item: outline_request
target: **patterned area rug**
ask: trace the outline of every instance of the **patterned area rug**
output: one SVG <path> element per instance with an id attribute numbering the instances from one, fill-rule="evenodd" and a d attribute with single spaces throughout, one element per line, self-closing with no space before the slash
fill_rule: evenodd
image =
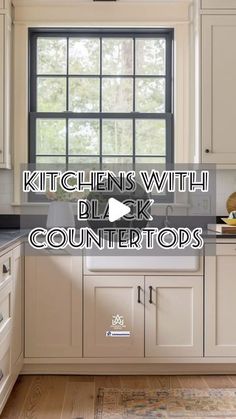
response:
<path id="1" fill-rule="evenodd" d="M 99 388 L 96 410 L 96 419 L 125 419 L 129 418 L 133 419 L 170 418 L 206 418 L 222 418 L 236 418 L 236 389 L 211 389 L 207 390 L 189 389 L 168 389 L 146 390 L 114 389 L 115 388 Z"/>

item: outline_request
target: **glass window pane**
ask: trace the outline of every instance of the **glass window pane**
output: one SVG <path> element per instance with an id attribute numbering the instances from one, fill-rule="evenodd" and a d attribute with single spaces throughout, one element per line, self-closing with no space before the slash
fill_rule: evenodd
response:
<path id="1" fill-rule="evenodd" d="M 154 169 L 155 167 L 155 166 L 160 164 L 164 164 L 166 161 L 165 157 L 136 157 L 135 160 L 136 163 L 139 164 L 143 164 L 147 165 L 147 170 L 150 169 L 150 168 L 152 165 Z M 140 170 L 142 170 L 141 167 Z"/>
<path id="2" fill-rule="evenodd" d="M 161 113 L 165 112 L 165 79 L 159 79 L 149 78 L 147 79 L 136 79 L 136 111 L 141 112 L 146 112 L 155 113 L 153 112 Z"/>
<path id="3" fill-rule="evenodd" d="M 106 38 L 102 40 L 102 70 L 103 74 L 108 75 L 129 75 L 133 74 L 133 39 L 128 39 Z"/>
<path id="4" fill-rule="evenodd" d="M 122 157 L 116 156 L 118 157 L 103 157 L 102 162 L 105 164 L 132 164 L 132 157 Z"/>
<path id="5" fill-rule="evenodd" d="M 122 170 L 126 171 L 133 170 L 133 162 L 131 157 L 122 157 L 116 156 L 118 157 L 104 157 L 102 160 L 102 170 L 110 170 L 114 172 L 114 173 L 118 175 L 118 172 Z"/>
<path id="6" fill-rule="evenodd" d="M 99 112 L 99 79 L 95 78 L 71 78 L 69 82 L 69 110 L 73 112 Z"/>
<path id="7" fill-rule="evenodd" d="M 69 38 L 69 74 L 91 74 L 95 75 L 100 73 L 100 40 L 95 38 L 88 39 L 84 38 Z"/>
<path id="8" fill-rule="evenodd" d="M 99 165 L 99 158 L 97 157 L 89 157 L 91 156 L 82 157 L 78 156 L 80 157 L 69 157 L 69 163 L 72 164 L 82 165 L 84 166 L 80 169 L 83 170 L 84 170 L 85 165 L 94 164 Z M 99 167 L 96 167 L 96 171 L 98 168 Z"/>
<path id="9" fill-rule="evenodd" d="M 50 164 L 64 164 L 66 163 L 66 159 L 65 157 L 57 156 L 36 156 L 36 163 L 41 164 L 49 165 Z M 37 169 L 39 170 L 43 170 L 42 167 L 38 167 Z M 49 169 L 49 167 L 46 168 Z"/>
<path id="10" fill-rule="evenodd" d="M 108 120 L 104 119 L 102 124 L 103 140 L 103 154 L 107 155 L 108 154 L 132 154 L 133 148 L 133 125 L 132 120 Z"/>
<path id="11" fill-rule="evenodd" d="M 100 148 L 99 139 L 99 120 L 90 120 L 74 119 L 70 119 L 69 122 L 69 154 L 83 154 L 81 155 L 90 154 L 99 154 L 99 146 Z"/>
<path id="12" fill-rule="evenodd" d="M 166 142 L 166 125 L 165 120 L 152 120 L 136 120 L 136 154 L 141 155 L 159 155 L 163 156 L 166 154 L 166 150 L 165 146 Z"/>
<path id="13" fill-rule="evenodd" d="M 66 123 L 65 119 L 38 119 L 36 125 L 36 154 L 47 154 L 51 155 L 58 154 L 66 154 Z"/>
<path id="14" fill-rule="evenodd" d="M 48 78 L 44 78 L 40 77 L 37 83 L 37 112 L 62 112 L 66 110 L 66 79 L 59 77 L 54 78 L 52 77 Z"/>
<path id="15" fill-rule="evenodd" d="M 165 39 L 161 38 L 156 39 L 152 39 L 146 38 L 148 39 L 136 39 L 136 74 L 141 75 L 165 75 L 165 67 L 166 43 Z"/>
<path id="16" fill-rule="evenodd" d="M 37 41 L 37 74 L 53 74 L 55 75 L 60 74 L 66 74 L 67 68 L 67 42 L 66 38 L 47 38 L 40 37 Z"/>
<path id="17" fill-rule="evenodd" d="M 104 78 L 102 86 L 102 104 L 103 112 L 131 112 L 133 109 L 133 82 L 131 78 Z"/>

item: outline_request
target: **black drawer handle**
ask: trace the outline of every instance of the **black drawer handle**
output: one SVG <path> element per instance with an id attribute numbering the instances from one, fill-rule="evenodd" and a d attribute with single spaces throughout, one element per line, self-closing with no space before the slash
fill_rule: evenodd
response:
<path id="1" fill-rule="evenodd" d="M 10 272 L 10 268 L 6 268 L 8 267 L 4 264 L 3 265 L 3 269 L 2 267 L 3 274 L 6 274 Z"/>
<path id="2" fill-rule="evenodd" d="M 141 286 L 136 287 L 138 288 L 138 302 L 140 305 L 141 301 Z"/>
<path id="3" fill-rule="evenodd" d="M 3 379 L 4 375 L 2 369 L 0 371 L 0 381 Z"/>
<path id="4" fill-rule="evenodd" d="M 4 317 L 2 313 L 0 313 L 0 322 L 1 324 L 4 319 Z"/>
<path id="5" fill-rule="evenodd" d="M 149 286 L 149 303 L 152 304 L 153 302 L 152 297 L 152 293 L 153 287 L 151 286 Z"/>
<path id="6" fill-rule="evenodd" d="M 210 149 L 205 149 L 205 153 L 208 153 L 206 154 L 210 153 Z"/>

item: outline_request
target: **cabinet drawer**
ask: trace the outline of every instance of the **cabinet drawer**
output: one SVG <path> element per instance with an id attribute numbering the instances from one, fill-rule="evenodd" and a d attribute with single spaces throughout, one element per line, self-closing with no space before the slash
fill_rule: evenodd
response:
<path id="1" fill-rule="evenodd" d="M 4 255 L 0 257 L 0 285 L 4 282 L 11 277 L 12 273 L 12 252 L 9 252 Z"/>
<path id="2" fill-rule="evenodd" d="M 12 289 L 12 285 L 11 281 L 1 290 L 0 295 L 0 341 L 1 341 L 3 337 L 9 329 L 10 325 L 11 317 L 11 303 Z"/>
<path id="3" fill-rule="evenodd" d="M 231 243 L 226 244 L 222 243 L 224 244 L 217 244 L 216 247 L 216 255 L 223 255 L 236 256 L 236 243 Z"/>
<path id="4" fill-rule="evenodd" d="M 10 375 L 10 333 L 8 333 L 4 339 L 0 344 L 0 393 L 0 397 L 3 390 L 4 386 Z"/>
<path id="5" fill-rule="evenodd" d="M 10 348 L 8 348 L 8 350 L 0 361 L 0 393 L 4 385 L 10 374 Z"/>

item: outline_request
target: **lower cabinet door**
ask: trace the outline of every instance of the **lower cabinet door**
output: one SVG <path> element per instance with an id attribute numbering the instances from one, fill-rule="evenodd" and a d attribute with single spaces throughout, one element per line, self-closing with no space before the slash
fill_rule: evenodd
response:
<path id="1" fill-rule="evenodd" d="M 79 256 L 58 256 L 46 255 L 44 256 L 26 256 L 25 261 L 25 311 L 26 315 L 25 322 L 25 353 L 26 357 L 41 357 L 45 358 L 66 357 L 82 357 L 82 258 Z"/>
<path id="2" fill-rule="evenodd" d="M 84 276 L 84 357 L 144 357 L 144 278 L 136 276 L 118 277 L 120 276 Z"/>
<path id="3" fill-rule="evenodd" d="M 211 251 L 209 244 L 205 260 L 205 319 L 205 355 L 208 357 L 236 357 L 236 279 L 235 275 L 236 269 L 236 243 L 224 243 L 213 246 Z"/>
<path id="4" fill-rule="evenodd" d="M 197 276 L 151 276 L 145 278 L 145 292 L 146 300 L 145 323 L 145 357 L 198 357 L 203 356 L 203 277 Z"/>

